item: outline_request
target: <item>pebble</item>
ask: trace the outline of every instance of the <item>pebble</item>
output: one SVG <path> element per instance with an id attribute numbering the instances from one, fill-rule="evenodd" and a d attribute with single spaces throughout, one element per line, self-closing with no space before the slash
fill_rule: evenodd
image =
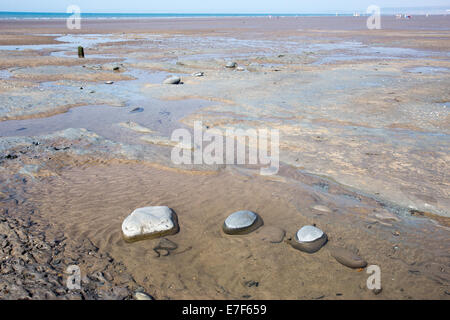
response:
<path id="1" fill-rule="evenodd" d="M 112 81 L 107 81 L 104 83 L 109 85 L 115 83 Z"/>
<path id="2" fill-rule="evenodd" d="M 378 289 L 374 289 L 373 292 L 376 296 L 377 295 L 381 293 L 382 292 L 382 288 Z"/>
<path id="3" fill-rule="evenodd" d="M 295 235 L 294 239 L 289 239 L 288 242 L 296 249 L 309 253 L 313 253 L 319 250 L 327 241 L 327 235 L 323 231 L 318 228 L 313 226 L 307 225 L 298 230 Z"/>
<path id="4" fill-rule="evenodd" d="M 140 107 L 138 107 L 134 108 L 134 109 L 129 112 L 131 113 L 136 113 L 143 112 L 144 110 L 144 109 Z"/>
<path id="5" fill-rule="evenodd" d="M 259 282 L 258 281 L 250 280 L 245 282 L 244 281 L 244 286 L 251 288 L 252 287 L 257 287 L 259 286 Z"/>
<path id="6" fill-rule="evenodd" d="M 181 78 L 177 76 L 172 76 L 168 78 L 163 81 L 163 84 L 180 84 L 181 80 Z"/>
<path id="7" fill-rule="evenodd" d="M 256 213 L 246 210 L 242 210 L 244 211 L 239 211 L 235 212 L 229 216 L 228 216 L 223 225 L 223 231 L 227 234 L 246 234 L 251 232 L 255 230 L 260 227 L 263 223 L 261 218 Z"/>
<path id="8" fill-rule="evenodd" d="M 139 208 L 135 210 L 123 221 L 122 228 L 123 237 L 128 242 L 132 242 L 147 239 L 160 237 L 166 235 L 174 234 L 178 232 L 179 227 L 178 227 L 176 214 L 169 208 L 165 206 L 155 206 L 151 207 Z"/>
<path id="9" fill-rule="evenodd" d="M 330 208 L 327 207 L 323 205 L 316 205 L 311 208 L 318 211 L 330 213 L 331 212 Z"/>
<path id="10" fill-rule="evenodd" d="M 149 295 L 143 292 L 138 292 L 140 291 L 136 292 L 135 292 L 134 296 L 136 300 L 153 300 L 153 298 Z"/>
<path id="11" fill-rule="evenodd" d="M 228 63 L 224 66 L 227 68 L 234 68 L 238 65 L 237 64 L 236 62 L 226 62 Z"/>
<path id="12" fill-rule="evenodd" d="M 364 268 L 367 266 L 367 262 L 359 256 L 353 252 L 347 249 L 335 247 L 336 248 L 331 248 L 330 251 L 331 255 L 341 264 L 350 268 Z"/>

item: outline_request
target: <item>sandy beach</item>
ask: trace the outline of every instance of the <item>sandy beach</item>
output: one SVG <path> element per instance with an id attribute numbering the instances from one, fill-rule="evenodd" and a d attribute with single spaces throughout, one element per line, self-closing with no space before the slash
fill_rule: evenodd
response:
<path id="1" fill-rule="evenodd" d="M 136 299 L 136 291 L 160 299 L 450 299 L 450 117 L 450 18 L 446 16 L 418 16 L 408 20 L 385 16 L 380 30 L 367 30 L 365 17 L 247 17 L 83 20 L 81 30 L 67 30 L 65 20 L 0 20 L 0 299 Z M 171 133 L 180 128 L 192 131 L 197 120 L 207 129 L 264 129 L 279 130 L 279 169 L 276 175 L 262 176 L 258 166 L 242 164 L 175 164 L 171 157 Z M 168 206 L 178 215 L 179 233 L 161 238 L 128 243 L 122 237 L 121 223 L 134 209 L 149 206 Z M 367 270 L 347 268 L 333 257 L 336 248 L 343 248 L 380 267 L 382 290 L 375 293 L 366 286 Z M 287 243 L 303 225 L 316 225 L 328 235 L 328 243 L 313 255 L 298 251 Z M 227 235 L 220 229 L 228 215 L 238 210 L 250 210 L 263 217 L 263 226 L 246 235 Z M 81 267 L 82 287 L 78 291 L 66 288 L 67 268 L 73 264 Z M 169 76 L 181 77 L 180 85 L 162 83 Z M 77 47 L 84 47 L 85 58 L 78 58 Z"/>

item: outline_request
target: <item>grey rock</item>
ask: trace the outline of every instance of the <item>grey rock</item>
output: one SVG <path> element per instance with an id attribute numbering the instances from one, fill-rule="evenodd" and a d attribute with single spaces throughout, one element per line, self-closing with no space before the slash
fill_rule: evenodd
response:
<path id="1" fill-rule="evenodd" d="M 318 228 L 317 227 L 308 225 L 303 227 L 297 231 L 296 235 L 296 239 L 300 242 L 311 242 L 317 240 L 323 236 L 324 235 L 323 231 Z"/>
<path id="2" fill-rule="evenodd" d="M 363 268 L 367 266 L 367 262 L 358 255 L 355 253 L 347 249 L 335 247 L 336 248 L 331 248 L 330 251 L 331 255 L 341 264 L 350 268 Z"/>
<path id="3" fill-rule="evenodd" d="M 134 109 L 129 112 L 131 113 L 136 113 L 143 112 L 144 110 L 144 109 L 140 107 L 138 107 L 134 108 Z"/>
<path id="4" fill-rule="evenodd" d="M 149 295 L 143 292 L 138 292 L 140 291 L 136 292 L 135 291 L 134 298 L 137 300 L 153 300 L 153 298 Z"/>
<path id="5" fill-rule="evenodd" d="M 181 78 L 177 76 L 172 76 L 168 78 L 163 81 L 163 84 L 180 84 L 181 80 Z"/>
<path id="6" fill-rule="evenodd" d="M 238 63 L 234 62 L 230 61 L 231 62 L 227 62 L 225 66 L 227 68 L 236 68 L 237 64 Z"/>
<path id="7" fill-rule="evenodd" d="M 303 227 L 299 229 L 295 235 L 294 239 L 290 239 L 289 242 L 293 248 L 309 253 L 313 253 L 319 250 L 327 241 L 327 235 L 321 230 L 317 227 L 308 225 Z"/>
<path id="8" fill-rule="evenodd" d="M 249 233 L 255 230 L 260 227 L 263 223 L 261 218 L 256 213 L 249 211 L 246 210 L 242 211 L 238 211 L 228 216 L 223 225 L 223 231 L 228 234 L 244 234 Z"/>

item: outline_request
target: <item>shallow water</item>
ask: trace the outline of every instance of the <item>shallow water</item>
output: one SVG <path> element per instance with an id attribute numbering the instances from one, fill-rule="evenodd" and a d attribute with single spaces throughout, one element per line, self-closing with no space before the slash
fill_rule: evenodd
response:
<path id="1" fill-rule="evenodd" d="M 446 73 L 450 72 L 450 70 L 449 68 L 439 67 L 433 67 L 422 66 L 413 68 L 407 70 L 407 72 L 417 73 L 430 74 L 442 73 Z"/>
<path id="2" fill-rule="evenodd" d="M 97 133 L 104 137 L 115 141 L 132 144 L 143 143 L 139 138 L 139 135 L 130 130 L 120 127 L 119 123 L 130 121 L 135 122 L 156 132 L 161 135 L 169 137 L 174 129 L 185 127 L 177 121 L 189 113 L 201 108 L 209 105 L 209 102 L 199 100 L 167 101 L 163 102 L 155 99 L 146 99 L 126 107 L 98 106 L 85 106 L 73 108 L 64 113 L 44 118 L 21 120 L 12 120 L 4 122 L 0 127 L 0 136 L 31 136 L 42 135 L 51 133 L 69 128 L 84 128 Z M 135 113 L 131 111 L 138 107 L 143 108 L 143 112 Z"/>
<path id="3" fill-rule="evenodd" d="M 401 239 L 396 239 L 390 233 L 391 228 L 373 224 L 372 229 L 348 231 L 347 224 L 361 224 L 361 209 L 371 212 L 375 203 L 370 204 L 363 196 L 356 204 L 348 193 L 333 186 L 329 192 L 308 190 L 291 183 L 272 181 L 257 176 L 244 176 L 225 171 L 213 176 L 193 176 L 170 173 L 140 166 L 113 165 L 69 170 L 59 177 L 49 179 L 42 190 L 31 191 L 39 208 L 60 225 L 71 239 L 87 237 L 97 245 L 125 263 L 136 279 L 145 286 L 147 291 L 159 298 L 168 297 L 182 299 L 208 297 L 239 299 L 248 294 L 254 299 L 267 299 L 311 298 L 322 295 L 332 299 L 336 292 L 342 292 L 346 298 L 370 298 L 372 293 L 359 287 L 359 283 L 364 283 L 366 276 L 342 267 L 332 259 L 324 248 L 316 255 L 305 255 L 291 248 L 286 243 L 272 244 L 260 240 L 259 232 L 246 236 L 226 236 L 220 229 L 224 219 L 232 212 L 244 208 L 257 212 L 263 217 L 265 226 L 275 226 L 285 229 L 290 237 L 298 226 L 315 223 L 323 229 L 334 243 L 344 243 L 348 246 L 357 245 L 362 255 L 372 263 L 382 264 L 384 273 L 397 280 L 382 283 L 388 298 L 400 298 L 410 290 L 420 291 L 433 290 L 427 283 L 427 273 L 404 282 L 409 270 L 379 253 L 392 250 L 391 241 L 402 248 L 399 258 L 414 254 L 418 266 L 426 262 L 419 252 L 414 253 L 414 241 L 423 241 L 425 224 L 419 223 L 422 234 L 410 232 Z M 135 208 L 148 205 L 168 205 L 176 211 L 180 222 L 180 232 L 169 239 L 178 244 L 178 249 L 167 257 L 156 258 L 151 252 L 158 240 L 141 241 L 131 245 L 124 242 L 120 233 L 120 223 Z M 334 213 L 324 214 L 310 208 L 317 203 L 325 203 Z M 437 231 L 428 245 L 446 239 L 446 233 Z M 247 280 L 259 281 L 260 285 L 257 290 L 244 286 Z M 336 204 L 326 195 L 330 193 L 343 192 Z M 304 177 L 301 184 L 314 182 Z M 371 241 L 354 242 L 361 237 Z M 327 282 L 327 277 L 333 277 L 333 282 Z M 404 294 L 398 288 L 407 288 Z M 373 223 L 367 220 L 366 225 Z"/>
<path id="4" fill-rule="evenodd" d="M 0 70 L 0 79 L 8 79 L 11 75 L 11 73 L 7 70 Z"/>

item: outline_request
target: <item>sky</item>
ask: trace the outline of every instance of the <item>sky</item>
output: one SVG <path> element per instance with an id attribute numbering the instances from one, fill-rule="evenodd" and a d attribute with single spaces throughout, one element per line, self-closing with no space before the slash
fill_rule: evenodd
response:
<path id="1" fill-rule="evenodd" d="M 20 0 L 16 1 L 6 0 L 0 0 L 0 11 L 60 12 L 66 12 L 66 8 L 70 5 L 77 5 L 81 8 L 81 12 L 90 12 L 115 13 L 119 12 L 132 13 L 322 13 L 330 13 L 340 11 L 352 12 L 357 11 L 364 12 L 369 5 L 376 5 L 382 8 L 391 7 L 413 7 L 436 6 L 450 6 L 450 0 L 170 0 L 166 1 L 156 0 L 62 0 Z"/>

